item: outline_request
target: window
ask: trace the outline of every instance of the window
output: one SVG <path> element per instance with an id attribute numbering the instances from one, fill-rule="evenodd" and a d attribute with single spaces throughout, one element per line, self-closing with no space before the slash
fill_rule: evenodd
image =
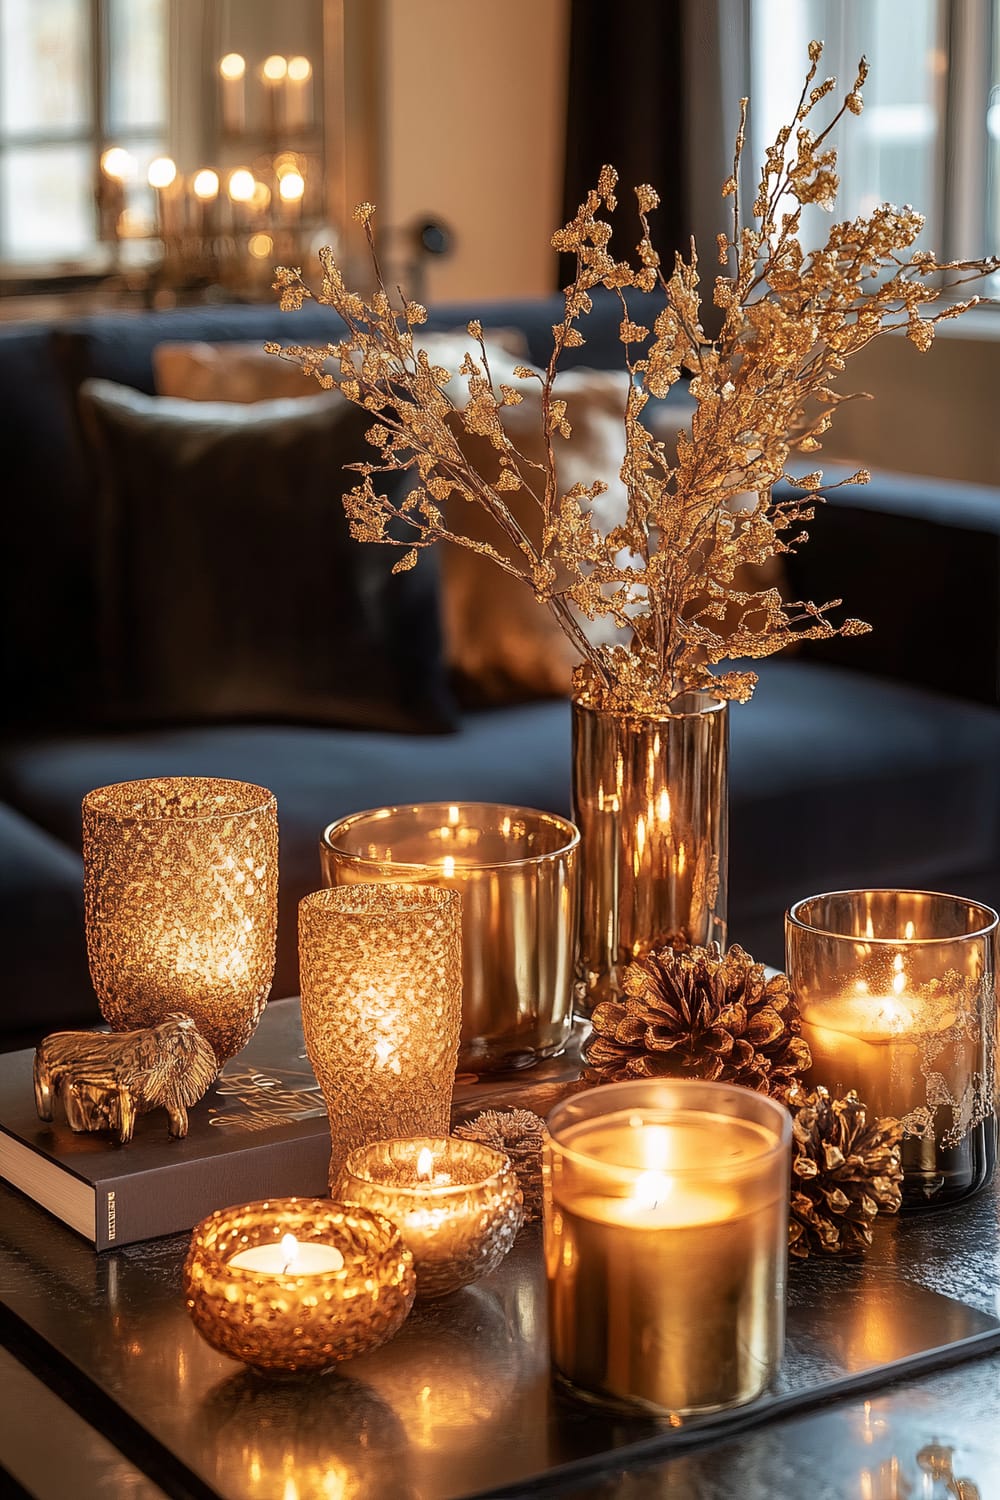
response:
<path id="1" fill-rule="evenodd" d="M 128 215 L 146 216 L 151 208 L 145 177 L 149 161 L 164 148 L 167 111 L 166 25 L 167 0 L 0 0 L 0 262 L 82 264 L 97 259 L 101 235 L 97 198 L 101 154 L 111 143 L 125 149 L 131 179 L 125 187 Z"/>
<path id="2" fill-rule="evenodd" d="M 750 7 L 752 95 L 756 117 L 750 124 L 755 162 L 796 107 L 809 39 L 822 37 L 826 44 L 818 78 L 836 75 L 840 93 L 851 87 L 859 57 L 866 54 L 871 70 L 865 89 L 865 109 L 860 118 L 849 117 L 837 137 L 841 183 L 837 216 L 852 217 L 884 201 L 913 204 L 927 219 L 920 242 L 946 258 L 974 258 L 1000 250 L 1000 0 L 753 0 Z M 816 223 L 822 211 L 812 207 L 803 217 L 803 243 L 825 239 L 825 227 Z"/>

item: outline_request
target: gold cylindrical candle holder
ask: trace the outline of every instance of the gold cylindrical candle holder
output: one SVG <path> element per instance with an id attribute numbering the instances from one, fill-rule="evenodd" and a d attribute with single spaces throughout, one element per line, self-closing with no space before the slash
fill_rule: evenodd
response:
<path id="1" fill-rule="evenodd" d="M 728 704 L 704 692 L 690 692 L 675 700 L 669 713 L 654 715 L 599 709 L 577 699 L 573 705 L 573 817 L 582 837 L 580 932 L 576 968 L 576 1006 L 588 1015 L 599 1002 L 621 998 L 625 969 L 635 959 L 662 946 L 726 945 L 728 841 Z"/>
<path id="2" fill-rule="evenodd" d="M 480 1279 L 498 1266 L 513 1245 L 523 1219 L 523 1195 L 508 1157 L 478 1143 L 450 1137 L 383 1140 L 350 1152 L 333 1189 L 335 1196 L 381 1213 L 397 1224 L 416 1265 L 418 1297 L 442 1296 Z"/>
<path id="3" fill-rule="evenodd" d="M 996 1157 L 995 1073 L 997 913 L 985 905 L 946 894 L 895 890 L 859 890 L 819 894 L 796 903 L 786 917 L 787 969 L 802 1009 L 803 1033 L 814 1059 L 808 1082 L 826 1086 L 835 1097 L 854 1089 L 873 1117 L 891 1116 L 902 1120 L 903 1208 L 944 1205 L 970 1195 L 991 1179 Z"/>
<path id="4" fill-rule="evenodd" d="M 83 845 L 86 934 L 91 976 L 103 1016 L 117 1031 L 157 1025 L 174 1011 L 189 1014 L 214 1049 L 220 1065 L 240 1051 L 252 1037 L 269 993 L 274 966 L 277 912 L 278 840 L 276 800 L 271 792 L 251 784 L 213 778 L 173 777 L 113 784 L 90 792 L 83 800 Z"/>
<path id="5" fill-rule="evenodd" d="M 407 881 L 460 891 L 463 905 L 463 1009 L 460 1067 L 476 1072 L 523 1067 L 561 1050 L 568 1038 L 572 1015 L 572 972 L 576 926 L 579 835 L 574 825 L 553 814 L 499 804 L 467 802 L 421 804 L 353 814 L 326 828 L 320 851 L 325 879 L 332 886 L 382 881 Z"/>
<path id="6" fill-rule="evenodd" d="M 303 1027 L 308 1054 L 327 1103 L 331 1133 L 331 1184 L 351 1149 L 389 1136 L 444 1135 L 449 1129 L 461 1016 L 461 897 L 455 892 L 408 885 L 371 885 L 320 890 L 300 902 L 300 971 Z"/>
<path id="7" fill-rule="evenodd" d="M 185 1302 L 198 1331 L 215 1350 L 264 1371 L 296 1373 L 320 1370 L 380 1346 L 398 1331 L 410 1310 L 416 1289 L 412 1258 L 394 1225 L 375 1212 L 319 1199 L 288 1198 L 253 1203 L 216 1212 L 195 1227 L 183 1272 Z"/>
<path id="8" fill-rule="evenodd" d="M 681 1416 L 714 1411 L 749 1401 L 761 1393 L 779 1367 L 783 1344 L 791 1132 L 791 1116 L 781 1104 L 745 1089 L 690 1081 L 654 1080 L 605 1086 L 567 1099 L 549 1117 L 544 1159 L 545 1239 L 552 1358 L 556 1371 L 577 1393 L 634 1410 Z"/>

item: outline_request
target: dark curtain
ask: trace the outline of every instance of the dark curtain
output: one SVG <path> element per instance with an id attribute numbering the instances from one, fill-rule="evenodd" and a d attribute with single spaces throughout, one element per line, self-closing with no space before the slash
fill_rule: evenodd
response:
<path id="1" fill-rule="evenodd" d="M 689 206 L 686 133 L 684 0 L 571 0 L 564 214 L 564 222 L 574 215 L 606 162 L 619 172 L 619 206 L 612 220 L 619 255 L 629 254 L 640 236 L 632 187 L 647 182 L 658 190 L 662 204 L 652 220 L 654 242 L 668 267 L 675 249 L 687 250 L 692 225 Z M 562 256 L 559 271 L 560 287 L 573 275 L 572 257 Z"/>

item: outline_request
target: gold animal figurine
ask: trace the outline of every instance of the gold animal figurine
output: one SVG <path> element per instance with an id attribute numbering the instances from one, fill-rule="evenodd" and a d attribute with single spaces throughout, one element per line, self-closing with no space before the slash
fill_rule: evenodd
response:
<path id="1" fill-rule="evenodd" d="M 36 1109 L 41 1120 L 53 1120 L 55 1099 L 61 1102 L 69 1128 L 79 1132 L 114 1130 L 123 1146 L 132 1139 L 136 1116 L 160 1108 L 166 1109 L 170 1137 L 181 1138 L 188 1133 L 188 1109 L 200 1100 L 217 1075 L 219 1066 L 214 1052 L 189 1015 L 175 1011 L 154 1027 L 126 1032 L 67 1031 L 50 1034 L 36 1049 L 33 1068 Z"/>

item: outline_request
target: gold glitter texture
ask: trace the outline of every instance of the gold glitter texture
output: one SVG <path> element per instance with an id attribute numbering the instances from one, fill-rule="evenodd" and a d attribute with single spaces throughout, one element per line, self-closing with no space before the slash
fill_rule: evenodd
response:
<path id="1" fill-rule="evenodd" d="M 415 1281 L 412 1260 L 394 1225 L 375 1212 L 318 1199 L 291 1198 L 250 1204 L 213 1213 L 194 1229 L 182 1276 L 187 1308 L 198 1331 L 215 1350 L 265 1371 L 317 1371 L 375 1348 L 392 1337 L 404 1323 L 414 1299 Z M 290 1233 L 302 1243 L 318 1241 L 339 1251 L 344 1261 L 341 1269 L 304 1275 L 252 1271 L 228 1265 L 234 1255 L 256 1246 L 274 1244 Z"/>
<path id="2" fill-rule="evenodd" d="M 664 268 L 654 247 L 649 219 L 660 199 L 647 183 L 634 189 L 640 232 L 634 264 L 611 253 L 611 226 L 600 214 L 616 207 L 617 172 L 607 165 L 574 218 L 553 236 L 552 246 L 576 259 L 546 370 L 517 367 L 516 380 L 538 382 L 546 458 L 541 466 L 525 458 L 504 428 L 503 412 L 522 392 L 494 382 L 479 320 L 468 323 L 470 346 L 457 373 L 467 388 L 456 403 L 447 392 L 454 373 L 433 362 L 418 340 L 427 311 L 412 301 L 395 310 L 379 271 L 369 202 L 357 211 L 372 250 L 377 286 L 369 301 L 348 289 L 330 250 L 322 252 L 323 284 L 314 295 L 295 268 L 278 267 L 275 284 L 282 309 L 295 310 L 311 297 L 334 308 L 347 326 L 342 338 L 319 348 L 266 346 L 371 412 L 376 462 L 354 464 L 360 480 L 344 501 L 354 537 L 403 548 L 396 570 L 412 568 L 420 551 L 441 538 L 483 554 L 531 588 L 580 652 L 576 691 L 592 707 L 656 714 L 688 690 L 745 702 L 757 677 L 742 665 L 717 672 L 724 663 L 767 657 L 796 641 L 858 635 L 870 628 L 858 619 L 830 620 L 841 600 L 785 602 L 774 587 L 744 588 L 741 570 L 796 548 L 829 486 L 812 461 L 846 394 L 836 388 L 848 359 L 884 334 L 899 329 L 922 351 L 931 344 L 937 322 L 959 315 L 979 299 L 953 300 L 955 287 L 994 272 L 998 260 L 942 262 L 914 245 L 924 221 L 912 208 L 882 204 L 852 221 L 832 222 L 825 245 L 806 251 L 798 239 L 804 204 L 833 209 L 839 184 L 830 131 L 861 112 L 865 61 L 838 109 L 825 106 L 836 80 L 815 83 L 823 45 L 813 41 L 799 106 L 767 150 L 749 215 L 739 195 L 747 104 L 743 99 L 732 174 L 721 189 L 732 201 L 732 228 L 714 244 L 720 271 L 708 285 L 723 325 L 714 340 L 703 331 L 700 265 L 695 245 Z M 602 530 L 593 508 L 606 480 L 559 489 L 554 450 L 573 435 L 556 378 L 562 352 L 585 344 L 586 318 L 599 285 L 620 297 L 623 362 L 631 377 L 622 413 L 627 447 L 620 473 L 629 501 L 619 523 Z M 641 421 L 648 400 L 662 398 L 686 375 L 697 409 L 672 458 Z M 595 645 L 581 629 L 580 618 L 605 617 L 632 636 L 628 645 Z M 496 462 L 480 471 L 462 455 L 454 424 L 490 443 Z M 467 501 L 487 512 L 497 543 L 464 535 L 461 518 Z M 415 485 L 401 507 L 379 489 L 380 474 L 402 470 L 410 472 Z M 519 522 L 508 494 L 517 491 L 538 511 L 537 543 Z M 730 504 L 748 493 L 756 502 L 745 510 Z M 843 484 L 866 483 L 862 468 Z M 794 492 L 774 492 L 786 480 Z"/>
<path id="3" fill-rule="evenodd" d="M 523 1220 L 523 1194 L 508 1156 L 479 1142 L 453 1138 L 419 1138 L 408 1140 L 383 1140 L 351 1152 L 333 1189 L 334 1196 L 382 1214 L 396 1224 L 415 1261 L 418 1297 L 438 1297 L 478 1280 L 496 1269 L 513 1245 Z"/>
<path id="4" fill-rule="evenodd" d="M 272 793 L 256 785 L 212 778 L 178 777 L 120 783 L 91 791 L 83 801 L 83 847 L 87 944 L 91 975 L 104 1018 L 118 1031 L 155 1026 L 175 1011 L 190 1015 L 222 1064 L 248 1044 L 264 1008 L 273 975 L 277 911 L 278 839 L 276 800 Z"/>
<path id="5" fill-rule="evenodd" d="M 303 1027 L 308 1054 L 327 1103 L 332 1141 L 331 1184 L 348 1151 L 372 1141 L 395 1136 L 444 1135 L 448 1130 L 461 1023 L 461 898 L 457 892 L 407 884 L 376 884 L 321 890 L 300 902 L 299 944 Z"/>

